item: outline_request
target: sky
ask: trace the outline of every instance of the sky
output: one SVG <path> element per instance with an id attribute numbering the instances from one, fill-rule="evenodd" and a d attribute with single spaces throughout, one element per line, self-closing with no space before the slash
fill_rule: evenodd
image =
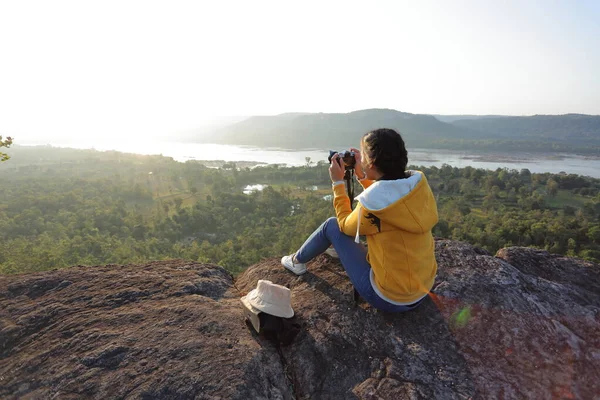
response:
<path id="1" fill-rule="evenodd" d="M 174 1 L 54 1 L 0 0 L 0 135 L 24 139 L 101 136 L 113 140 L 168 134 L 203 127 L 225 116 L 272 115 L 287 112 L 346 112 L 369 108 L 390 108 L 413 113 L 440 114 L 488 114 L 521 115 L 579 113 L 600 115 L 600 1 L 331 1 Z"/>

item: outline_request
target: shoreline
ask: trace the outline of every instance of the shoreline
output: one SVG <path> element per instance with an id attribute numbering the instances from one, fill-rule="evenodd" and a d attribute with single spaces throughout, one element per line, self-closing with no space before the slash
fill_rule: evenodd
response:
<path id="1" fill-rule="evenodd" d="M 4 151 L 10 155 L 23 151 L 23 153 L 58 149 L 51 159 L 60 159 L 62 152 L 77 151 L 105 153 L 115 152 L 137 156 L 164 156 L 182 163 L 188 162 L 201 163 L 212 168 L 221 168 L 224 164 L 234 162 L 238 168 L 251 168 L 268 165 L 291 166 L 314 166 L 320 162 L 327 164 L 327 151 L 314 149 L 285 151 L 268 148 L 264 149 L 246 146 L 214 145 L 184 145 L 173 143 L 150 142 L 145 146 L 128 147 L 127 145 L 114 144 L 104 148 L 87 144 L 71 147 L 60 144 L 41 144 L 15 145 Z M 409 150 L 409 165 L 431 167 L 440 167 L 445 164 L 459 168 L 471 167 L 491 170 L 499 168 L 516 169 L 528 169 L 533 173 L 547 173 L 558 174 L 562 172 L 600 179 L 600 157 L 567 153 L 536 153 L 526 152 L 505 154 L 501 152 L 479 152 L 416 148 Z M 19 164 L 16 158 L 11 165 Z M 212 160 L 201 159 L 210 157 Z"/>

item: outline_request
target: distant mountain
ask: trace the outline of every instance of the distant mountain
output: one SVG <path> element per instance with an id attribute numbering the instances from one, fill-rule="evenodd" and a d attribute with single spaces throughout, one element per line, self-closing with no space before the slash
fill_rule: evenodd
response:
<path id="1" fill-rule="evenodd" d="M 328 114 L 324 113 L 312 114 L 300 114 L 290 113 L 274 116 L 256 116 L 218 130 L 211 139 L 220 143 L 288 148 L 325 147 L 357 145 L 363 134 L 371 130 L 384 127 L 398 130 L 412 147 L 421 147 L 429 145 L 433 140 L 441 138 L 473 138 L 480 135 L 468 128 L 454 126 L 440 121 L 433 116 L 407 113 L 388 109 L 370 109 L 346 113 Z"/>
<path id="2" fill-rule="evenodd" d="M 444 116 L 407 113 L 389 109 L 370 109 L 344 113 L 289 113 L 273 116 L 255 116 L 215 130 L 209 135 L 195 135 L 196 141 L 240 145 L 251 145 L 261 147 L 275 147 L 292 149 L 349 147 L 358 143 L 363 134 L 371 130 L 384 127 L 395 129 L 401 133 L 409 147 L 440 148 L 464 150 L 515 151 L 550 151 L 592 153 L 600 156 L 600 116 L 572 114 L 562 115 L 541 115 L 521 117 L 505 116 L 448 115 Z"/>
<path id="3" fill-rule="evenodd" d="M 495 115 L 442 115 L 432 114 L 435 118 L 443 122 L 451 123 L 459 120 L 463 120 L 467 119 L 469 120 L 476 119 L 499 118 L 503 118 L 507 116 Z"/>
<path id="4" fill-rule="evenodd" d="M 600 146 L 600 116 L 577 114 L 567 114 L 565 115 L 539 115 L 520 117 L 505 117 L 470 119 L 460 119 L 451 123 L 456 127 L 480 131 L 490 138 L 500 139 L 549 141 L 582 146 Z"/>

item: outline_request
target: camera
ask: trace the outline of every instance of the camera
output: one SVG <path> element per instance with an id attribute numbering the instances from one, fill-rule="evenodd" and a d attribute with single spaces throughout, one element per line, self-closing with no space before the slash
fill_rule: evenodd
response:
<path id="1" fill-rule="evenodd" d="M 353 151 L 349 151 L 345 150 L 339 152 L 331 150 L 329 152 L 328 160 L 330 164 L 334 155 L 339 153 L 341 157 L 337 160 L 340 165 L 341 165 L 341 163 L 340 159 L 343 160 L 345 169 L 347 170 L 356 168 L 355 167 L 356 160 L 355 158 L 355 154 Z"/>

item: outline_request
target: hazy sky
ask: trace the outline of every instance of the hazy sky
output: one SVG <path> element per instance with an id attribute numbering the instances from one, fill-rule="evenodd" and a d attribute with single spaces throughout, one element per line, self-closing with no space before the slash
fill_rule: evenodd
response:
<path id="1" fill-rule="evenodd" d="M 50 1 L 0 0 L 0 134 L 27 138 L 33 135 L 97 135 L 138 137 L 145 133 L 165 133 L 180 129 L 191 129 L 216 116 L 270 114 L 294 111 L 315 112 L 345 112 L 367 108 L 390 108 L 416 113 L 463 114 L 509 114 L 514 115 L 576 113 L 600 114 L 600 1 L 359 1 L 192 1 Z"/>

